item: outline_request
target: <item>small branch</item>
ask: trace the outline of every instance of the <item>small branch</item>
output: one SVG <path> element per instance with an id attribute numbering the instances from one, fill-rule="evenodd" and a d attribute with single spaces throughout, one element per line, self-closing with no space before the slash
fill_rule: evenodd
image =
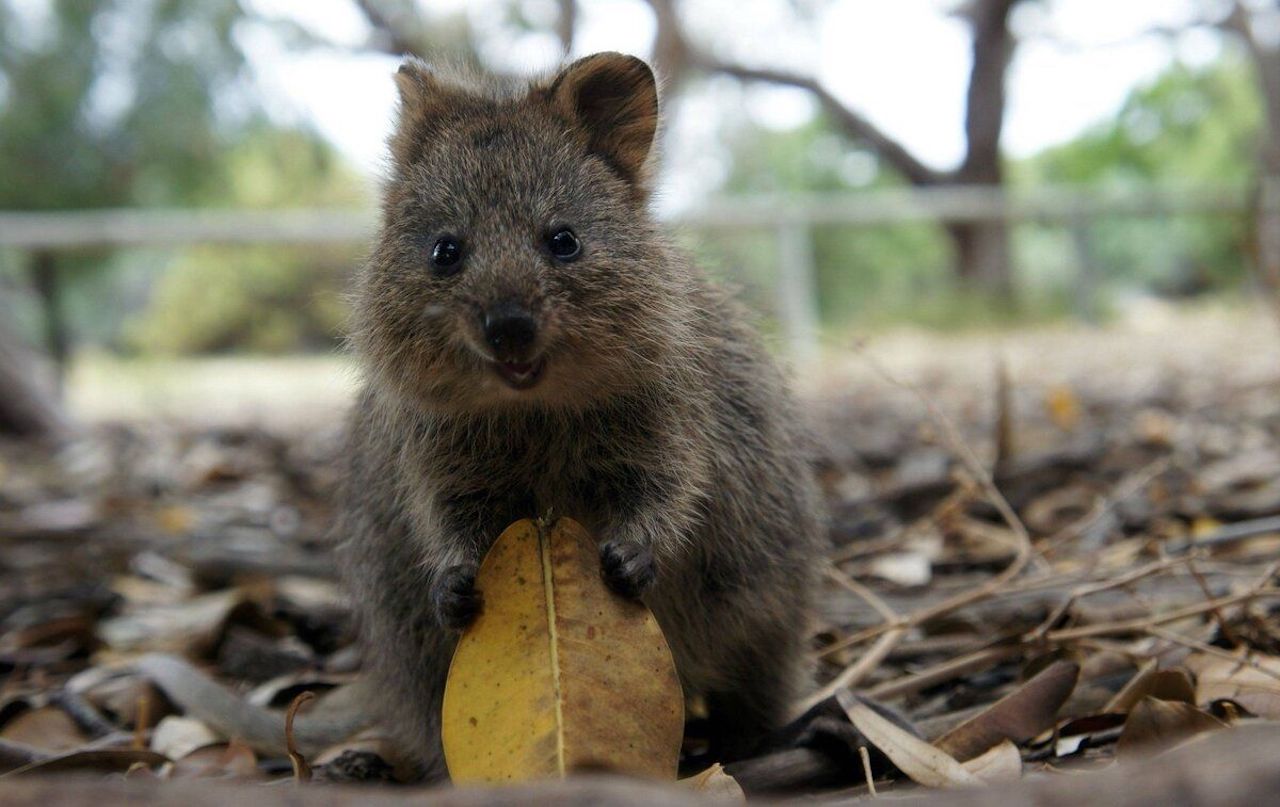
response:
<path id="1" fill-rule="evenodd" d="M 567 57 L 572 51 L 575 39 L 578 14 L 578 8 L 576 0 L 557 0 L 558 12 L 555 30 L 561 46 L 562 54 Z"/>
<path id="2" fill-rule="evenodd" d="M 376 0 L 354 0 L 354 4 L 375 32 L 373 44 L 381 51 L 395 56 L 412 55 L 422 57 L 421 43 L 404 29 L 400 22 L 390 17 L 379 8 Z"/>
<path id="3" fill-rule="evenodd" d="M 1221 648 L 1210 645 L 1157 626 L 1153 626 L 1147 630 L 1150 635 L 1191 649 L 1247 667 L 1273 679 L 1280 680 L 1280 673 L 1265 667 L 1247 656 L 1241 657 Z"/>
<path id="4" fill-rule="evenodd" d="M 658 24 L 657 45 L 662 68 L 679 74 L 685 66 L 695 67 L 705 72 L 724 74 L 746 82 L 760 82 L 792 87 L 809 92 L 832 119 L 850 138 L 864 142 L 886 163 L 902 174 L 911 183 L 918 186 L 938 185 L 953 180 L 950 172 L 938 172 L 924 164 L 902 145 L 862 115 L 840 101 L 815 78 L 782 70 L 745 66 L 718 58 L 697 48 L 684 35 L 673 0 L 648 0 Z"/>
<path id="5" fill-rule="evenodd" d="M 921 671 L 879 684 L 865 691 L 864 694 L 873 699 L 890 699 L 913 693 L 972 671 L 985 668 L 993 664 L 1021 655 L 1024 649 L 1017 645 L 998 645 L 948 660 Z"/>
<path id="6" fill-rule="evenodd" d="M 1155 562 L 1118 577 L 1092 584 L 1082 585 L 1073 590 L 1065 601 L 1060 605 L 1035 629 L 1027 635 L 1026 641 L 1035 642 L 1043 640 L 1050 632 L 1054 624 L 1061 620 L 1080 599 L 1098 593 L 1126 586 L 1138 581 L 1164 572 L 1176 566 L 1189 562 L 1192 558 L 1175 558 Z"/>
<path id="7" fill-rule="evenodd" d="M 1058 643 L 1077 640 L 1083 638 L 1147 632 L 1151 627 L 1162 625 L 1211 612 L 1216 609 L 1227 607 L 1257 599 L 1267 599 L 1280 597 L 1280 588 L 1270 588 L 1247 592 L 1185 607 L 1156 616 L 1119 622 L 1084 626 L 1048 632 L 1045 636 L 1046 641 Z"/>

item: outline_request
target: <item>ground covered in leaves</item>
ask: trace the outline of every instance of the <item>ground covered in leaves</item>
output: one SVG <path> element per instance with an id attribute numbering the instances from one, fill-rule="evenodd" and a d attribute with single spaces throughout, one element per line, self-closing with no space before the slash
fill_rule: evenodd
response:
<path id="1" fill-rule="evenodd" d="M 819 794 L 847 798 L 890 790 L 1050 776 L 1121 763 L 1244 724 L 1280 720 L 1280 338 L 1269 321 L 1218 316 L 1159 330 L 1018 336 L 992 351 L 987 341 L 901 340 L 849 349 L 829 358 L 805 394 L 820 437 L 814 459 L 830 504 L 832 548 L 811 643 L 818 690 L 796 709 L 797 720 L 757 757 L 727 769 L 747 793 Z M 59 451 L 25 444 L 0 445 L 0 769 L 8 776 L 72 771 L 110 777 L 394 782 L 400 769 L 396 749 L 371 730 L 324 748 L 285 735 L 286 710 L 308 691 L 336 704 L 361 668 L 328 546 L 340 435 L 336 421 L 293 434 L 236 425 L 99 424 Z M 699 727 L 694 706 L 687 748 L 696 751 Z"/>

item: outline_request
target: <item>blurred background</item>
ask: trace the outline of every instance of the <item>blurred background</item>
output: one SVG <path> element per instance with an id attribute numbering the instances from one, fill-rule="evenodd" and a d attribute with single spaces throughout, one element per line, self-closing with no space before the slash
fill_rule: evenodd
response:
<path id="1" fill-rule="evenodd" d="M 110 666 L 148 652 L 178 653 L 257 703 L 285 707 L 296 693 L 347 683 L 360 663 L 333 557 L 335 488 L 344 465 L 341 421 L 359 377 L 344 343 L 347 289 L 377 225 L 377 194 L 396 101 L 392 76 L 404 54 L 510 75 L 553 70 L 563 60 L 610 48 L 651 59 L 665 84 L 664 156 L 652 204 L 676 236 L 758 313 L 771 349 L 789 366 L 817 439 L 811 459 L 825 492 L 832 552 L 811 637 L 817 677 L 890 698 L 931 737 L 1063 654 L 1085 665 L 1073 718 L 1099 714 L 1117 690 L 1194 648 L 1237 670 L 1267 675 L 1244 711 L 1280 720 L 1280 611 L 1238 604 L 1134 636 L 1108 622 L 1205 611 L 1205 597 L 1276 597 L 1280 534 L 1280 0 L 127 0 L 0 0 L 0 747 L 0 769 L 92 743 L 137 745 L 146 728 L 181 713 L 139 675 L 113 679 Z M 378 778 L 397 749 L 384 747 L 337 778 Z M 875 633 L 887 613 L 923 615 L 911 632 Z M 828 762 L 837 783 L 862 774 L 855 755 Z M 243 766 L 258 774 L 293 770 L 279 753 Z M 1096 722 L 1108 739 L 1069 748 L 1113 747 L 1116 723 Z M 183 761 L 187 754 L 155 733 L 151 747 Z M 44 749 L 13 760 L 14 742 Z M 1272 667 L 1237 667 L 1252 654 Z"/>
<path id="2" fill-rule="evenodd" d="M 347 399 L 353 382 L 341 349 L 345 289 L 369 239 L 395 97 L 391 75 L 404 53 L 511 74 L 551 70 L 564 59 L 608 48 L 639 54 L 654 62 L 665 82 L 666 126 L 655 207 L 705 263 L 758 310 L 776 349 L 801 370 L 861 339 L 941 333 L 941 343 L 1046 326 L 1127 327 L 1196 336 L 1206 311 L 1248 330 L 1263 327 L 1280 275 L 1280 4 L 1273 0 L 905 0 L 890 4 L 853 0 L 480 0 L 316 0 L 304 4 L 270 0 L 0 0 L 0 312 L 10 431 L 34 428 L 58 402 L 74 418 L 213 417 L 332 416 Z"/>

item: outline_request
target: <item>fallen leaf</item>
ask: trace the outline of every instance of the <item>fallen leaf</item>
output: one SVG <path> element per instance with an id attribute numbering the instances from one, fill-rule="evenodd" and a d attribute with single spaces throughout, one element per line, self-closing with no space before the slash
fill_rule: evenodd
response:
<path id="1" fill-rule="evenodd" d="M 160 651 L 184 651 L 211 645 L 235 607 L 245 601 L 243 593 L 235 589 L 200 596 L 179 604 L 146 606 L 135 609 L 123 615 L 102 621 L 98 627 L 99 638 L 115 652 Z"/>
<path id="2" fill-rule="evenodd" d="M 1156 660 L 1153 659 L 1138 672 L 1108 703 L 1102 711 L 1108 713 L 1127 713 L 1145 697 L 1152 697 L 1158 700 L 1180 702 L 1194 705 L 1197 701 L 1195 689 L 1187 673 L 1181 670 L 1155 670 Z"/>
<path id="3" fill-rule="evenodd" d="M 746 798 L 743 789 L 733 777 L 727 773 L 720 763 L 715 763 L 704 771 L 679 781 L 681 784 L 698 794 L 712 799 L 739 802 L 745 802 Z"/>
<path id="4" fill-rule="evenodd" d="M 1018 781 L 1022 776 L 1022 758 L 1017 746 L 1007 738 L 979 756 L 962 763 L 964 768 L 983 782 L 989 784 Z"/>
<path id="5" fill-rule="evenodd" d="M 952 729 L 934 743 L 937 748 L 958 760 L 963 761 L 973 759 L 1004 740 L 1023 742 L 1034 737 L 1055 724 L 1059 710 L 1070 696 L 1076 685 L 1079 674 L 1079 666 L 1073 662 L 1056 661 L 1018 688 L 979 714 Z"/>
<path id="6" fill-rule="evenodd" d="M 847 690 L 837 692 L 838 701 L 855 727 L 868 741 L 888 757 L 901 771 L 918 784 L 933 788 L 942 788 L 982 784 L 982 780 L 967 770 L 953 757 L 896 725 L 859 700 Z"/>
<path id="7" fill-rule="evenodd" d="M 1226 724 L 1191 704 L 1175 701 L 1164 701 L 1148 696 L 1139 701 L 1130 712 L 1117 743 L 1117 756 L 1123 760 L 1146 755 L 1164 750 L 1202 732 L 1226 728 Z"/>
<path id="8" fill-rule="evenodd" d="M 1125 715 L 1102 713 L 1071 720 L 1052 732 L 1047 742 L 1054 742 L 1054 757 L 1065 757 L 1076 753 L 1087 742 L 1094 746 L 1098 735 L 1105 736 L 1124 724 Z"/>
<path id="9" fill-rule="evenodd" d="M 524 519 L 510 526 L 499 536 L 480 568 L 475 585 L 484 593 L 485 609 L 458 642 L 445 689 L 442 719 L 443 748 L 452 779 L 457 783 L 496 782 L 561 777 L 578 770 L 605 769 L 674 781 L 683 731 L 683 697 L 669 649 L 655 619 L 644 606 L 612 595 L 600 578 L 597 545 L 579 524 L 562 518 L 550 526 Z"/>
<path id="10" fill-rule="evenodd" d="M 55 706 L 42 706 L 24 710 L 6 722 L 0 733 L 0 738 L 12 742 L 19 743 L 48 751 L 68 751 L 82 746 L 88 738 L 67 713 Z"/>
<path id="11" fill-rule="evenodd" d="M 1055 384 L 1048 389 L 1045 396 L 1045 408 L 1054 425 L 1065 431 L 1069 431 L 1075 428 L 1080 421 L 1082 408 L 1077 396 L 1070 386 L 1063 384 Z"/>
<path id="12" fill-rule="evenodd" d="M 146 678 L 119 670 L 100 667 L 93 667 L 75 676 L 66 683 L 68 689 L 81 695 L 94 706 L 112 716 L 124 727 L 135 727 L 140 714 L 139 707 L 145 702 L 151 725 L 155 725 L 166 716 L 172 714 L 174 710 L 167 698 Z"/>
<path id="13" fill-rule="evenodd" d="M 257 757 L 247 745 L 234 740 L 228 743 L 219 743 L 198 748 L 181 758 L 174 761 L 170 777 L 176 779 L 214 778 L 228 778 L 247 779 L 258 778 L 260 774 Z"/>
<path id="14" fill-rule="evenodd" d="M 42 760 L 5 773 L 0 779 L 28 774 L 38 774 L 43 775 L 76 771 L 125 772 L 138 765 L 150 768 L 169 763 L 169 758 L 146 749 L 119 748 L 117 749 L 98 749 L 83 751 L 76 751 Z"/>
<path id="15" fill-rule="evenodd" d="M 1197 682 L 1195 696 L 1197 702 L 1204 703 L 1220 700 L 1232 700 L 1253 715 L 1274 720 L 1280 719 L 1280 679 L 1267 674 L 1263 669 L 1280 676 L 1280 657 L 1251 655 L 1251 662 L 1262 670 L 1244 663 L 1201 654 L 1188 659 L 1187 663 L 1196 673 Z"/>
<path id="16" fill-rule="evenodd" d="M 900 552 L 898 553 L 887 553 L 871 560 L 866 566 L 866 574 L 877 577 L 903 587 L 917 587 L 927 585 L 932 577 L 932 562 L 921 552 Z"/>
<path id="17" fill-rule="evenodd" d="M 219 743 L 223 737 L 202 721 L 188 717 L 169 716 L 164 718 L 157 724 L 152 732 L 150 744 L 151 750 L 176 760 L 186 757 L 198 749 Z"/>

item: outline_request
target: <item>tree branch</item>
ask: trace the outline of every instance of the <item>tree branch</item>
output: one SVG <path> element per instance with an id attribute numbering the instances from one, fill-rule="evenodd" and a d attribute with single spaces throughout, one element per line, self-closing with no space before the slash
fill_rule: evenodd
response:
<path id="1" fill-rule="evenodd" d="M 654 56 L 670 80 L 677 80 L 686 67 L 694 67 L 705 72 L 723 74 L 748 82 L 760 82 L 797 88 L 809 92 L 843 132 L 852 139 L 866 143 L 880 158 L 899 172 L 911 183 L 918 186 L 938 185 L 951 180 L 951 173 L 937 171 L 924 164 L 901 144 L 855 110 L 843 103 L 815 78 L 781 70 L 744 66 L 720 59 L 697 49 L 684 35 L 671 0 L 647 0 L 655 13 L 658 30 Z"/>
<path id="2" fill-rule="evenodd" d="M 566 57 L 571 53 L 575 38 L 578 13 L 578 8 L 576 0 L 558 0 L 558 15 L 556 23 L 556 33 L 561 45 L 562 52 Z"/>
<path id="3" fill-rule="evenodd" d="M 421 44 L 416 36 L 407 31 L 401 21 L 388 16 L 377 4 L 375 0 L 354 0 L 354 4 L 374 31 L 371 44 L 382 52 L 397 56 L 411 55 L 421 57 L 423 56 Z"/>
<path id="4" fill-rule="evenodd" d="M 902 144 L 888 135 L 859 113 L 841 102 L 815 78 L 772 69 L 741 66 L 709 58 L 695 57 L 694 63 L 710 72 L 718 72 L 746 81 L 762 82 L 802 89 L 812 94 L 836 125 L 852 138 L 863 142 L 914 185 L 923 186 L 940 184 L 950 179 L 949 173 L 936 171 L 923 163 L 906 149 Z"/>

